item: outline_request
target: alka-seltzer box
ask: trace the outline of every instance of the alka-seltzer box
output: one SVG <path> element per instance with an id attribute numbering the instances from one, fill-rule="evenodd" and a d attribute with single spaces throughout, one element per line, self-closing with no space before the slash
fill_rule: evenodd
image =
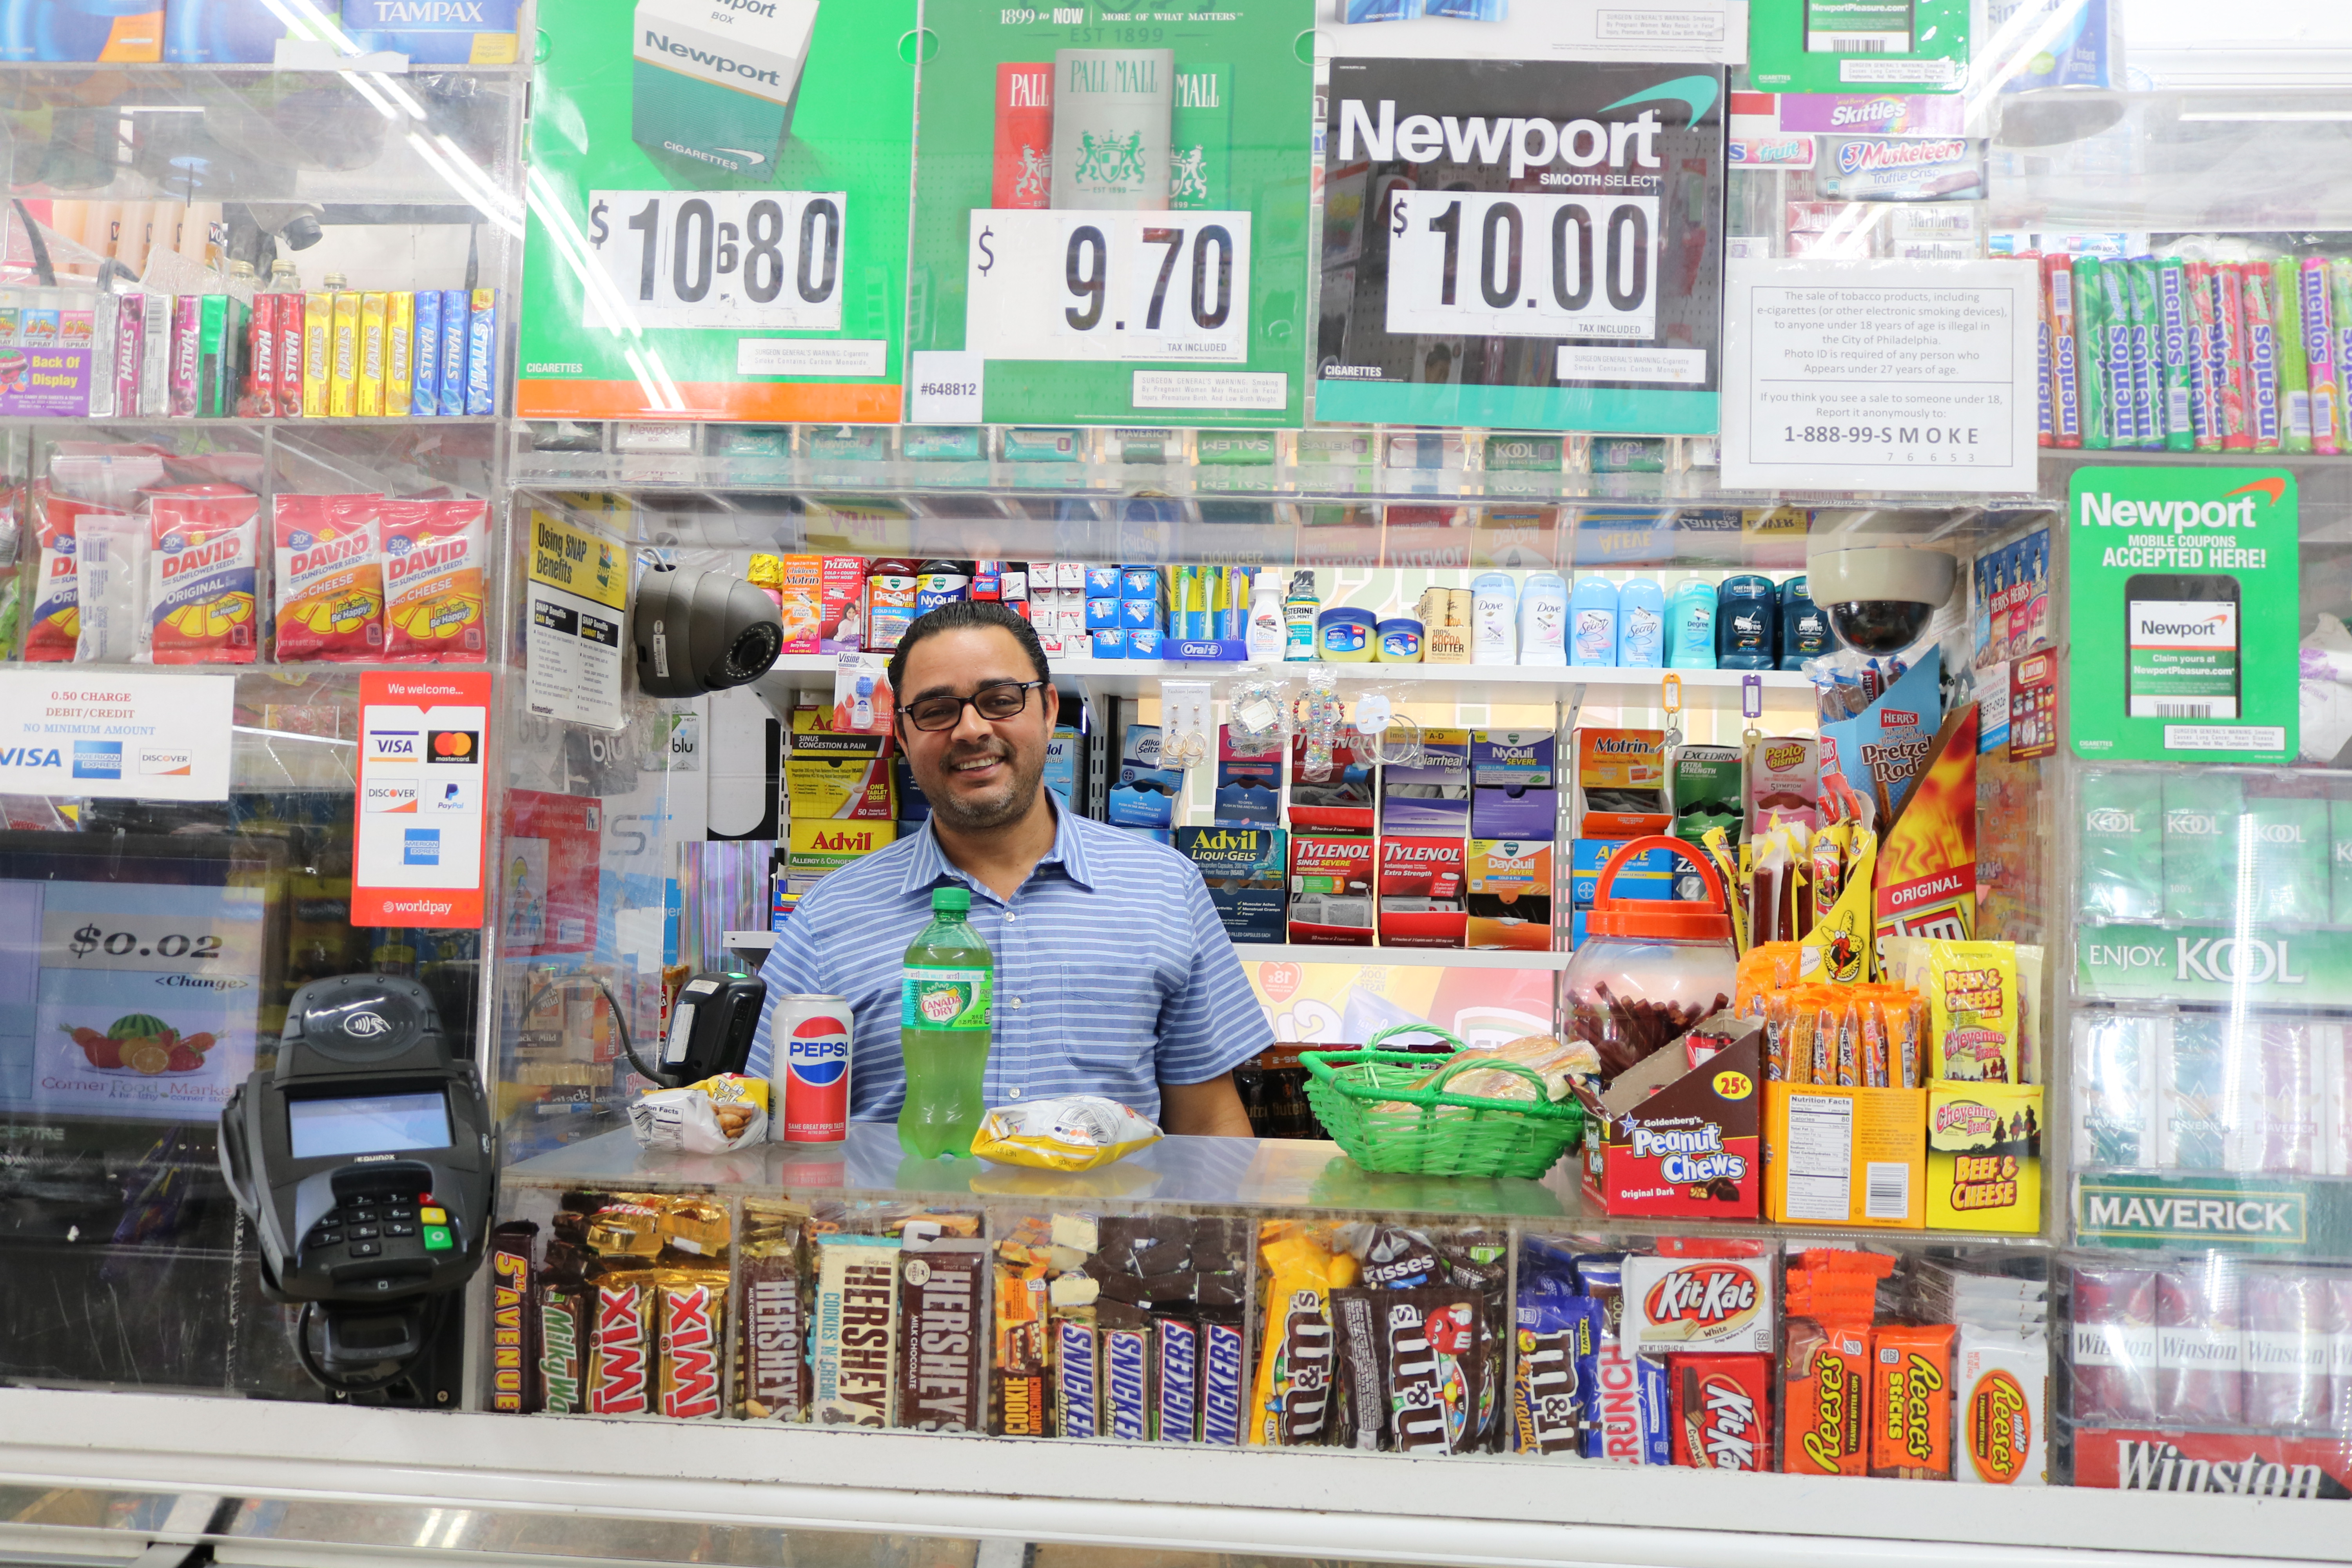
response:
<path id="1" fill-rule="evenodd" d="M 2040 1085 L 1934 1082 L 1927 1089 L 1927 1226 L 1930 1227 L 2031 1234 L 2040 1230 L 2042 1090 Z"/>
<path id="2" fill-rule="evenodd" d="M 767 177 L 789 127 L 819 7 L 818 0 L 638 0 L 635 12 L 632 135 L 650 151 L 683 155 L 733 174 Z"/>
<path id="3" fill-rule="evenodd" d="M 1557 827 L 1556 737 L 1549 731 L 1478 730 L 1469 735 L 1470 784 L 1469 833 L 1476 838 L 1554 838 Z"/>
<path id="4" fill-rule="evenodd" d="M 1551 837 L 1521 839 L 1474 838 L 1468 842 L 1465 861 L 1466 899 L 1465 945 L 1472 949 L 1547 952 L 1552 950 L 1554 848 Z"/>
<path id="5" fill-rule="evenodd" d="M 1635 1256 L 1624 1259 L 1622 1333 L 1639 1353 L 1772 1353 L 1777 1323 L 1773 1310 L 1775 1262 L 1770 1257 L 1708 1258 Z"/>
<path id="6" fill-rule="evenodd" d="M 1289 941 L 1293 943 L 1369 946 L 1373 942 L 1373 839 L 1369 836 L 1339 835 L 1295 831 L 1291 841 L 1289 904 L 1286 925 Z"/>
<path id="7" fill-rule="evenodd" d="M 1587 1110 L 1584 1188 L 1609 1214 L 1754 1220 L 1759 1215 L 1763 1182 L 1760 1143 L 1761 1025 L 1749 1020 L 1726 1047 L 1695 1068 L 1677 1041 L 1620 1075 L 1606 1091 L 1580 1091 Z"/>
<path id="8" fill-rule="evenodd" d="M 1459 949 L 1465 944 L 1467 917 L 1465 898 L 1465 844 L 1459 837 L 1403 836 L 1384 837 L 1380 845 L 1379 941 L 1384 946 Z"/>
<path id="9" fill-rule="evenodd" d="M 1176 827 L 1173 846 L 1199 868 L 1229 938 L 1235 942 L 1277 943 L 1284 941 L 1286 849 L 1286 834 L 1275 827 L 1212 826 Z"/>
<path id="10" fill-rule="evenodd" d="M 1382 767 L 1381 778 L 1381 830 L 1384 833 L 1464 837 L 1471 816 L 1470 732 L 1463 730 L 1433 730 L 1423 732 L 1423 762 L 1414 767 L 1391 763 Z"/>

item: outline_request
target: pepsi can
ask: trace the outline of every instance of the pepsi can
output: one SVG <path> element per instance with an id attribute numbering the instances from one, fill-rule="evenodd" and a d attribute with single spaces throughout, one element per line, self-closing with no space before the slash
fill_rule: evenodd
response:
<path id="1" fill-rule="evenodd" d="M 849 1103 L 852 1008 L 846 996 L 817 994 L 781 994 L 774 999 L 771 1020 L 772 1060 L 772 1134 L 777 1141 L 797 1144 L 838 1144 L 845 1142 Z"/>

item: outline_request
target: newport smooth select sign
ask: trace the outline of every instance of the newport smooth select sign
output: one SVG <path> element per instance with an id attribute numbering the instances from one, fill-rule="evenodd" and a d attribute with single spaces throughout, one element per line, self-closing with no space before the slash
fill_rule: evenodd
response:
<path id="1" fill-rule="evenodd" d="M 2299 511 L 2294 477 L 2285 470 L 2187 468 L 2084 468 L 2073 477 L 2066 521 L 2069 610 L 2069 740 L 2084 759 L 2273 763 L 2291 761 L 2298 745 Z"/>

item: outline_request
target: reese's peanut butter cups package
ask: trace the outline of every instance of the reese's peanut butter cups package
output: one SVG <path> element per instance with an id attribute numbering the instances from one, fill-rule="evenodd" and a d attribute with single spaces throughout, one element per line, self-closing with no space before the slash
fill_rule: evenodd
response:
<path id="1" fill-rule="evenodd" d="M 1875 1476 L 1918 1479 L 1952 1479 L 1953 1349 L 1958 1328 L 1951 1324 L 1884 1324 L 1874 1330 L 1872 1408 L 1874 1413 L 1871 1473 Z"/>
<path id="2" fill-rule="evenodd" d="M 1869 1323 L 1791 1318 L 1786 1324 L 1783 1373 L 1783 1447 L 1781 1469 L 1793 1475 L 1861 1475 L 1867 1472 L 1871 1376 L 1870 1327 Z"/>

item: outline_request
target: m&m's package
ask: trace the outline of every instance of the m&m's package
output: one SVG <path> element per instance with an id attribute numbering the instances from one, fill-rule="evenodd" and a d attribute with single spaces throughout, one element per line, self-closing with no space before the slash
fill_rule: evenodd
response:
<path id="1" fill-rule="evenodd" d="M 150 509 L 147 610 L 152 661 L 158 664 L 238 664 L 254 662 L 258 651 L 260 572 L 258 497 L 242 488 L 223 484 L 196 484 L 153 494 Z"/>
<path id="2" fill-rule="evenodd" d="M 488 549 L 488 502 L 478 500 L 388 501 L 382 508 L 385 594 L 385 658 L 418 662 L 475 662 L 487 656 L 485 580 Z"/>
<path id="3" fill-rule="evenodd" d="M 370 495 L 279 495 L 274 509 L 275 649 L 278 662 L 378 660 L 384 657 L 384 590 L 380 515 L 382 498 Z"/>

